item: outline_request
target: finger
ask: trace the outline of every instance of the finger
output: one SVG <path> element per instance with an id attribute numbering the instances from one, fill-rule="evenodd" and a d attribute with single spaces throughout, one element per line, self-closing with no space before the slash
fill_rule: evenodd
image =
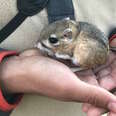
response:
<path id="1" fill-rule="evenodd" d="M 110 51 L 109 53 L 108 62 L 111 63 L 112 63 L 112 60 L 113 62 L 115 58 L 116 60 L 116 54 L 114 52 Z"/>
<path id="2" fill-rule="evenodd" d="M 110 75 L 108 75 L 110 73 L 108 71 L 111 69 L 106 69 L 108 70 L 104 70 L 103 74 L 101 73 L 99 73 L 100 77 L 104 76 L 102 77 L 104 78 L 99 78 L 99 82 L 101 83 L 99 83 L 101 87 L 106 88 L 104 89 L 110 90 L 115 87 L 115 83 L 113 79 Z M 107 112 L 107 110 L 94 107 L 90 107 L 88 111 L 88 116 L 92 116 L 92 115 L 96 116 L 100 116 L 106 112 Z M 104 77 L 106 76 L 105 75 L 107 75 L 109 76 Z"/>
<path id="3" fill-rule="evenodd" d="M 106 89 L 109 90 L 111 90 L 115 85 L 113 78 L 112 80 L 110 75 L 110 77 L 106 75 L 109 75 L 111 72 L 111 68 L 109 67 L 107 68 L 106 68 L 99 72 L 99 74 L 98 74 L 100 78 L 98 79 L 101 79 L 100 83 L 101 81 L 100 86 L 101 86 Z M 92 115 L 96 116 L 100 116 L 108 110 L 98 108 L 96 107 L 91 106 L 90 108 L 89 106 L 88 113 L 87 111 L 88 116 L 92 116 Z"/>
<path id="4" fill-rule="evenodd" d="M 96 78 L 96 77 L 92 71 L 93 70 L 88 70 L 86 71 L 76 72 L 77 77 L 81 80 L 87 83 L 94 85 L 98 85 Z"/>
<path id="5" fill-rule="evenodd" d="M 83 79 L 80 79 L 91 84 L 93 84 L 98 85 L 97 81 L 96 83 L 95 75 L 92 75 L 94 74 L 90 71 L 89 71 L 85 73 L 79 73 L 81 74 L 77 73 L 77 76 L 78 74 L 81 78 L 81 75 Z M 103 108 L 102 110 L 101 108 L 100 111 L 96 108 L 94 107 L 93 109 L 92 107 L 93 111 L 94 112 L 96 112 L 96 114 L 100 114 L 104 112 Z M 87 110 L 91 109 L 91 108 L 91 105 L 89 105 L 85 106 L 87 105 L 83 106 L 83 110 L 87 112 Z M 105 72 L 104 75 L 110 74 L 107 72 L 111 69 L 106 69 L 109 70 Z M 90 110 L 89 114 L 90 113 L 92 110 Z M 95 111 L 95 110 L 96 110 L 97 111 Z"/>
<path id="6" fill-rule="evenodd" d="M 107 67 L 109 67 L 110 64 L 116 59 L 116 55 L 112 52 L 110 51 L 107 62 L 105 62 L 107 63 L 94 69 L 94 73 L 97 73 L 103 69 Z"/>
<path id="7" fill-rule="evenodd" d="M 116 59 L 112 62 L 111 66 L 112 70 L 116 70 Z M 116 74 L 116 71 L 115 72 Z"/>
<path id="8" fill-rule="evenodd" d="M 84 113 L 85 112 L 87 114 L 89 115 L 87 116 L 99 116 L 100 114 L 100 116 L 108 111 L 105 109 L 96 107 L 90 104 L 85 103 L 85 104 L 82 105 L 82 109 Z"/>
<path id="9" fill-rule="evenodd" d="M 106 76 L 111 74 L 112 69 L 109 65 L 109 67 L 107 67 L 104 69 L 103 69 L 97 73 L 97 75 L 99 78 L 97 79 L 102 78 Z"/>
<path id="10" fill-rule="evenodd" d="M 116 85 L 115 80 L 112 75 L 112 68 L 110 67 L 108 67 L 106 68 L 101 71 L 99 71 L 98 75 L 97 73 L 98 79 L 98 83 L 99 81 L 100 86 L 108 90 L 112 90 Z"/>
<path id="11" fill-rule="evenodd" d="M 88 116 L 90 115 L 91 116 L 95 115 L 93 116 L 100 116 L 98 115 L 102 116 L 100 115 L 103 114 L 105 111 L 106 113 L 106 110 L 101 108 L 101 109 L 93 106 L 93 105 L 85 103 L 85 104 L 82 105 L 82 109 L 86 114 L 87 112 Z M 96 79 L 94 74 L 92 73 L 94 72 L 88 71 L 84 73 L 86 73 L 89 75 L 84 75 L 86 76 L 82 78 L 84 79 L 80 79 L 90 84 L 98 86 L 98 83 Z M 82 73 L 81 76 L 83 76 Z M 91 72 L 91 76 L 90 74 Z"/>
<path id="12" fill-rule="evenodd" d="M 111 90 L 116 86 L 114 79 L 110 76 L 107 71 L 105 72 L 104 73 L 104 74 L 100 74 L 100 77 L 103 76 L 105 77 L 101 78 L 99 78 L 99 82 L 100 86 L 110 91 Z M 108 76 L 105 76 L 105 74 L 107 75 L 108 74 Z M 101 113 L 102 113 L 102 112 L 101 111 Z M 110 116 L 110 115 L 109 114 L 109 116 Z"/>
<path id="13" fill-rule="evenodd" d="M 97 107 L 92 107 L 92 109 L 91 107 L 87 113 L 87 116 L 100 116 L 106 112 L 106 110 L 105 109 L 95 108 Z"/>
<path id="14" fill-rule="evenodd" d="M 75 88 L 73 88 L 73 94 L 72 92 L 73 97 L 75 100 L 78 99 L 78 101 L 92 104 L 93 105 L 107 109 L 112 110 L 110 111 L 116 112 L 116 111 L 115 107 L 116 108 L 114 104 L 112 104 L 113 102 L 116 103 L 116 97 L 109 92 L 102 88 L 91 85 L 88 84 L 81 81 L 80 83 L 79 80 Z"/>
<path id="15" fill-rule="evenodd" d="M 89 109 L 92 105 L 87 103 L 83 103 L 85 104 L 82 104 L 82 108 L 83 112 L 87 113 Z"/>
<path id="16" fill-rule="evenodd" d="M 100 78 L 99 81 L 100 86 L 110 91 L 111 90 L 116 87 L 116 84 L 114 78 L 113 78 L 109 75 L 103 78 Z"/>
<path id="17" fill-rule="evenodd" d="M 109 115 L 107 116 L 116 116 L 116 113 L 111 112 L 107 114 Z"/>

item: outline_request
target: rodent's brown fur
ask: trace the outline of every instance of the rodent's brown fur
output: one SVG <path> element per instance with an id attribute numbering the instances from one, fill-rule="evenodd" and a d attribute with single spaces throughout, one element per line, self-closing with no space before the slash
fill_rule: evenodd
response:
<path id="1" fill-rule="evenodd" d="M 109 46 L 108 39 L 104 34 L 104 33 L 100 31 L 97 27 L 91 24 L 84 22 L 77 22 L 70 20 L 63 20 L 59 21 L 54 22 L 56 23 L 51 24 L 44 28 L 42 32 L 41 33 L 39 42 L 41 42 L 48 39 L 51 33 L 52 34 L 56 34 L 57 37 L 60 43 L 58 46 L 56 46 L 50 45 L 53 46 L 49 49 L 55 54 L 56 53 L 63 54 L 67 54 L 76 59 L 78 59 L 77 60 L 81 67 L 86 68 L 93 68 L 97 66 L 105 63 L 106 62 L 109 49 Z M 67 28 L 71 28 L 72 30 L 72 40 L 71 42 L 67 42 L 63 41 L 63 36 L 62 38 L 63 31 Z"/>

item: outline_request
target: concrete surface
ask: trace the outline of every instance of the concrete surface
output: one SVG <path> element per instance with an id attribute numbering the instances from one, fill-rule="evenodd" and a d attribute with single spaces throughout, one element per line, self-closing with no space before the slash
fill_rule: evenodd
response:
<path id="1" fill-rule="evenodd" d="M 37 95 L 26 95 L 23 99 L 19 106 L 13 112 L 10 116 L 84 116 L 80 108 L 80 104 L 74 103 L 66 103 L 53 100 L 50 99 L 46 97 L 44 97 Z M 116 26 L 116 9 L 115 4 L 116 6 L 116 0 L 73 0 L 75 8 L 75 12 L 77 20 L 90 22 L 97 25 L 99 28 L 107 34 L 109 29 L 113 26 Z M 35 44 L 39 37 L 39 34 L 43 26 L 47 24 L 47 16 L 45 10 L 43 11 L 37 15 L 29 18 L 10 36 L 8 38 L 5 42 L 0 45 L 0 47 L 21 51 L 25 49 L 32 48 L 34 44 Z M 17 13 L 16 6 L 16 0 L 0 0 L 0 28 L 1 28 Z"/>

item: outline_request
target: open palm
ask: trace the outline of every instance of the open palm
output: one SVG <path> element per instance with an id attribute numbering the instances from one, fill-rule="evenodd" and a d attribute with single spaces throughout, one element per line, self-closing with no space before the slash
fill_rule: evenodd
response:
<path id="1" fill-rule="evenodd" d="M 93 72 L 91 70 L 91 74 L 94 76 L 88 76 L 90 77 L 86 76 L 87 77 L 83 79 L 83 80 L 91 84 L 95 84 L 94 85 L 102 87 L 108 90 L 109 91 L 113 90 L 114 89 L 115 91 L 116 85 L 116 54 L 111 52 L 110 52 L 108 61 L 106 65 L 101 67 L 97 69 Z M 84 104 L 83 107 L 83 111 L 85 111 L 86 112 L 88 116 L 101 116 L 103 113 L 108 112 L 107 110 L 96 107 L 89 104 Z M 108 116 L 116 116 L 116 113 L 110 112 L 109 111 Z M 115 107 L 113 106 L 109 106 L 113 109 Z M 93 77 L 95 78 L 92 78 Z"/>

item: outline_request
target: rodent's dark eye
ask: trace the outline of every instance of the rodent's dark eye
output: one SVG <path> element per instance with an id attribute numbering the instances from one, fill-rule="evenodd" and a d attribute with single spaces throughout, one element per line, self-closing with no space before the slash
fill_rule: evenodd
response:
<path id="1" fill-rule="evenodd" d="M 58 42 L 58 39 L 53 37 L 50 37 L 49 40 L 50 43 L 55 44 Z"/>

